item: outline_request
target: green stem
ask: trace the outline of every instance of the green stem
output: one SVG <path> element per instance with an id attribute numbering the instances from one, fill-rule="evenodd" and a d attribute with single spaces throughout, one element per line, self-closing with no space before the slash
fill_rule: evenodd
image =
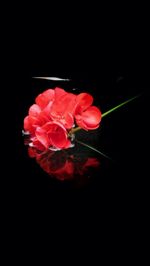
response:
<path id="1" fill-rule="evenodd" d="M 126 104 L 139 97 L 141 95 L 138 95 L 134 97 L 128 100 L 127 100 L 124 102 L 109 110 L 102 114 L 102 118 L 106 116 L 112 112 L 118 109 Z"/>
<path id="2" fill-rule="evenodd" d="M 82 129 L 81 127 L 77 127 L 72 129 L 71 129 L 69 133 L 70 134 L 72 134 Z"/>

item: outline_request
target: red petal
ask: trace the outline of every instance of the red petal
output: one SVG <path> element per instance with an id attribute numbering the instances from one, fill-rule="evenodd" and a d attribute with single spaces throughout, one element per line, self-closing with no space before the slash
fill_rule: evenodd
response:
<path id="1" fill-rule="evenodd" d="M 86 129 L 86 130 L 90 129 L 89 130 L 95 129 L 99 127 L 99 124 L 101 120 L 101 113 L 99 109 L 97 107 L 93 106 L 91 107 L 90 107 L 84 112 L 80 115 L 77 115 L 76 117 L 76 121 L 79 127 L 80 126 L 82 128 Z"/>
<path id="2" fill-rule="evenodd" d="M 33 145 L 36 149 L 36 158 L 38 158 L 38 154 L 40 157 L 40 154 L 37 153 L 37 150 L 41 151 L 45 151 L 46 150 L 45 146 L 43 146 L 41 142 L 39 140 L 38 141 L 36 137 L 34 141 L 33 140 Z"/>
<path id="3" fill-rule="evenodd" d="M 75 95 L 71 93 L 66 93 L 62 95 L 61 98 L 58 99 L 58 96 L 57 99 L 58 100 L 55 100 L 52 106 L 51 113 L 51 115 L 55 117 L 62 116 L 62 117 L 67 113 L 73 113 L 76 105 L 76 95 Z"/>
<path id="4" fill-rule="evenodd" d="M 58 87 L 56 87 L 55 90 L 55 100 L 58 101 L 62 98 L 61 97 L 65 95 L 66 94 L 68 93 L 63 89 Z"/>
<path id="5" fill-rule="evenodd" d="M 42 126 L 42 129 L 47 132 L 51 131 L 52 129 L 52 124 L 55 122 L 48 122 Z"/>
<path id="6" fill-rule="evenodd" d="M 66 148 L 64 147 L 68 146 L 67 132 L 64 126 L 58 122 L 50 122 L 48 123 L 42 127 L 47 133 L 50 140 L 50 141 L 54 147 L 59 148 Z"/>
<path id="7" fill-rule="evenodd" d="M 36 127 L 41 125 L 41 122 L 39 118 L 33 116 L 29 116 L 28 120 L 29 120 L 31 126 L 34 127 L 32 126 Z"/>
<path id="8" fill-rule="evenodd" d="M 46 117 L 50 117 L 50 114 L 53 103 L 51 100 L 47 105 L 43 110 L 43 112 L 48 116 Z"/>
<path id="9" fill-rule="evenodd" d="M 38 141 L 46 148 L 48 148 L 50 146 L 50 142 L 48 136 L 47 137 L 47 133 L 43 128 L 37 127 L 39 128 L 36 128 L 35 134 L 37 138 Z"/>
<path id="10" fill-rule="evenodd" d="M 40 122 L 40 126 L 41 126 L 50 121 L 51 121 L 51 118 L 47 116 L 48 115 L 44 113 L 46 112 L 42 111 L 39 115 L 38 118 Z"/>
<path id="11" fill-rule="evenodd" d="M 31 126 L 29 120 L 29 116 L 26 116 L 24 119 L 24 130 L 26 131 L 30 131 Z"/>
<path id="12" fill-rule="evenodd" d="M 36 98 L 35 101 L 37 105 L 39 105 L 41 109 L 45 108 L 45 107 L 48 103 L 47 98 L 46 100 L 46 96 L 45 98 L 43 94 L 39 94 Z"/>
<path id="13" fill-rule="evenodd" d="M 66 93 L 68 94 L 63 97 L 62 98 L 61 102 L 62 108 L 62 113 L 73 113 L 76 105 L 76 100 L 77 96 L 71 93 Z"/>
<path id="14" fill-rule="evenodd" d="M 87 125 L 95 127 L 93 126 L 95 126 L 100 123 L 101 119 L 101 113 L 99 109 L 97 107 L 93 106 L 91 107 L 90 107 L 84 112 L 83 112 L 82 116 L 83 114 L 84 121 Z"/>
<path id="15" fill-rule="evenodd" d="M 35 130 L 35 127 L 37 126 L 34 126 L 37 122 L 38 121 L 37 118 L 28 116 L 26 118 L 25 116 L 24 123 L 24 127 L 25 131 L 29 131 L 30 134 L 34 134 Z"/>
<path id="16" fill-rule="evenodd" d="M 81 118 L 78 120 L 76 118 L 76 122 L 79 127 L 85 130 L 89 130 L 89 129 L 86 124 L 85 124 Z"/>
<path id="17" fill-rule="evenodd" d="M 68 138 L 65 144 L 65 147 L 64 148 L 66 149 L 70 147 L 71 146 L 71 142 Z"/>
<path id="18" fill-rule="evenodd" d="M 74 119 L 72 114 L 68 113 L 65 115 L 65 119 L 64 120 L 60 120 L 65 127 L 67 129 L 71 129 L 73 127 L 74 123 Z"/>
<path id="19" fill-rule="evenodd" d="M 73 115 L 76 104 L 76 95 L 75 95 L 71 93 L 64 93 L 59 101 L 58 100 L 53 103 L 50 113 L 53 120 L 60 122 L 68 129 L 72 128 L 73 124 L 74 124 L 74 120 Z"/>
<path id="20" fill-rule="evenodd" d="M 54 131 L 49 133 L 48 135 L 51 140 L 52 144 L 55 146 L 53 147 L 61 148 L 65 148 L 67 141 L 67 135 L 66 133 L 62 128 L 58 127 L 57 128 L 55 127 Z"/>
<path id="21" fill-rule="evenodd" d="M 55 94 L 54 90 L 50 89 L 47 90 L 41 94 L 38 95 L 35 100 L 36 104 L 40 106 L 42 109 L 46 107 L 49 102 L 54 100 Z"/>
<path id="22" fill-rule="evenodd" d="M 49 89 L 47 90 L 42 93 L 46 98 L 48 101 L 53 101 L 55 96 L 55 93 L 53 89 Z"/>
<path id="23" fill-rule="evenodd" d="M 41 108 L 36 104 L 34 104 L 30 107 L 29 112 L 29 116 L 32 116 L 37 117 L 40 112 L 41 112 Z"/>
<path id="24" fill-rule="evenodd" d="M 41 111 L 38 117 L 39 121 L 40 119 L 41 125 L 43 125 L 48 122 L 52 121 L 52 119 L 50 115 L 51 108 L 52 104 L 52 102 L 49 102 L 47 106 Z"/>
<path id="25" fill-rule="evenodd" d="M 83 112 L 85 110 L 90 106 L 91 106 L 93 102 L 93 98 L 90 94 L 86 93 L 79 93 L 81 94 L 77 95 L 77 106 L 80 105 L 80 106 Z"/>

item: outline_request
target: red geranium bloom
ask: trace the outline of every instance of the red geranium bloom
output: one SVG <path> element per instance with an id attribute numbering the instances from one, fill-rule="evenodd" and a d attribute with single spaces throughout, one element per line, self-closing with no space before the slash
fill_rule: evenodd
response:
<path id="1" fill-rule="evenodd" d="M 54 147 L 60 149 L 62 149 L 70 147 L 71 143 L 68 137 L 69 135 L 69 131 L 75 126 L 75 122 L 80 127 L 86 130 L 90 130 L 98 128 L 101 120 L 101 113 L 99 109 L 95 106 L 91 106 L 93 101 L 93 97 L 89 94 L 85 93 L 81 93 L 77 95 L 67 92 L 63 89 L 57 87 L 54 89 L 49 89 L 38 95 L 35 100 L 35 104 L 32 105 L 29 110 L 28 116 L 25 117 L 24 122 L 24 130 L 31 135 L 31 145 L 36 147 L 40 150 L 45 150 Z"/>

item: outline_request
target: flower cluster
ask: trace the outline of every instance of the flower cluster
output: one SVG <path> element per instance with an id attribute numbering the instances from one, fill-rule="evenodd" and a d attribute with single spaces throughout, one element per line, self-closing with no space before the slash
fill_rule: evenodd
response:
<path id="1" fill-rule="evenodd" d="M 101 112 L 96 106 L 92 106 L 93 98 L 90 94 L 86 93 L 81 93 L 77 95 L 70 93 L 66 92 L 64 89 L 56 87 L 55 89 L 48 89 L 36 97 L 35 102 L 30 108 L 28 114 L 24 120 L 24 129 L 26 133 L 30 134 L 30 145 L 42 151 L 52 148 L 61 149 L 65 149 L 71 146 L 70 134 L 68 133 L 72 132 L 75 125 L 85 130 L 92 130 L 98 128 L 101 120 Z"/>

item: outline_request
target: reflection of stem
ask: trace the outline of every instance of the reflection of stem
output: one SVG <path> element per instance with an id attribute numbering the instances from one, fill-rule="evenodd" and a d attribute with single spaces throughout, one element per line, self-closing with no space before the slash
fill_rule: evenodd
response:
<path id="1" fill-rule="evenodd" d="M 106 155 L 95 148 L 87 144 L 86 144 L 83 142 L 76 140 L 76 142 L 88 148 L 89 148 L 94 151 L 98 153 L 106 158 L 110 159 L 111 161 L 111 158 Z"/>

